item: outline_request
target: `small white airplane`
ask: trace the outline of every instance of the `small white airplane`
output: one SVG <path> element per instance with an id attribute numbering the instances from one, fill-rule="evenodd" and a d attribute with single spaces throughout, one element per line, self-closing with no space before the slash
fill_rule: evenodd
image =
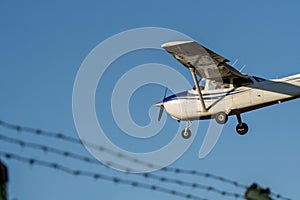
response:
<path id="1" fill-rule="evenodd" d="M 268 80 L 254 76 L 250 76 L 239 72 L 226 62 L 230 61 L 223 57 L 194 41 L 174 41 L 162 45 L 163 48 L 173 56 L 191 72 L 195 86 L 194 88 L 177 94 L 166 97 L 166 92 L 162 102 L 156 104 L 160 109 L 158 119 L 160 121 L 164 108 L 170 116 L 178 121 L 187 121 L 186 127 L 182 132 L 182 136 L 186 139 L 192 135 L 189 129 L 193 120 L 215 119 L 218 124 L 226 124 L 229 115 L 236 115 L 238 123 L 236 130 L 238 134 L 243 135 L 248 132 L 248 127 L 246 123 L 242 122 L 241 115 L 243 113 L 300 97 L 300 74 L 294 75 L 279 79 Z M 197 81 L 197 75 L 202 79 Z"/>

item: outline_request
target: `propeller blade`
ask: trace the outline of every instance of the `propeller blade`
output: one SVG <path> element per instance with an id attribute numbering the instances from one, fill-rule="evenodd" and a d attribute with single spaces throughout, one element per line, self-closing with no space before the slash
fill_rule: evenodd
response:
<path id="1" fill-rule="evenodd" d="M 166 96 L 168 88 L 166 87 L 165 89 L 164 96 L 162 100 L 162 102 L 156 104 L 157 107 L 160 107 L 159 116 L 158 117 L 158 121 L 160 121 L 164 110 L 164 106 L 163 103 L 165 102 L 163 102 Z"/>
<path id="2" fill-rule="evenodd" d="M 159 116 L 158 117 L 158 121 L 160 121 L 164 110 L 164 108 L 163 103 L 160 107 Z"/>
<path id="3" fill-rule="evenodd" d="M 168 88 L 166 86 L 164 96 L 163 101 L 165 99 L 167 92 Z"/>

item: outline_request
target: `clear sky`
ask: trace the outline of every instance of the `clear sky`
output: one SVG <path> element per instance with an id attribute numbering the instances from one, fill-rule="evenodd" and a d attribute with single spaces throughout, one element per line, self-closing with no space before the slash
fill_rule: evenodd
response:
<path id="1" fill-rule="evenodd" d="M 245 64 L 244 73 L 270 78 L 281 77 L 299 73 L 300 62 L 298 58 L 300 50 L 299 1 L 243 1 L 239 0 L 227 1 L 156 1 L 116 1 L 29 1 L 0 1 L 0 86 L 1 90 L 0 107 L 0 119 L 14 123 L 63 133 L 79 139 L 73 119 L 72 110 L 72 92 L 76 74 L 85 58 L 94 47 L 111 36 L 132 28 L 153 27 L 162 27 L 182 32 L 232 61 L 239 60 L 235 66 L 238 70 Z M 299 188 L 300 169 L 299 150 L 299 100 L 288 102 L 242 115 L 244 121 L 248 123 L 250 130 L 246 136 L 240 136 L 235 133 L 236 117 L 230 117 L 215 148 L 205 159 L 198 159 L 198 152 L 203 140 L 209 121 L 201 122 L 195 140 L 187 152 L 171 166 L 177 168 L 198 170 L 226 177 L 248 185 L 254 182 L 293 199 L 298 199 L 300 195 Z M 73 176 L 60 171 L 26 164 L 2 158 L 9 168 L 9 199 L 27 200 L 38 199 L 103 199 L 183 199 L 171 195 L 79 176 Z M 155 62 L 166 64 L 181 72 L 192 84 L 192 79 L 188 71 L 165 52 L 154 50 L 132 52 L 123 56 L 112 64 L 98 85 L 96 97 L 97 117 L 114 142 L 129 150 L 144 152 L 154 150 L 172 139 L 178 123 L 168 117 L 166 125 L 159 136 L 149 141 L 139 143 L 140 140 L 125 137 L 113 120 L 110 108 L 111 89 L 122 74 L 140 64 Z M 160 185 L 179 190 L 180 187 L 130 175 L 96 165 L 92 165 L 49 153 L 45 153 L 0 141 L 0 150 L 62 164 L 74 169 L 89 170 L 108 175 Z M 164 92 L 164 88 L 156 85 L 142 87 L 134 94 L 130 103 L 131 115 L 138 125 L 145 125 L 149 122 L 148 111 L 150 106 L 160 101 Z M 0 127 L 0 134 L 91 156 L 83 146 L 66 143 L 53 139 L 22 134 Z M 156 172 L 161 175 L 209 185 L 242 194 L 243 190 L 223 183 L 199 177 L 175 175 L 171 173 Z M 211 192 L 187 188 L 183 188 L 185 192 L 211 199 L 234 199 L 229 197 L 221 197 Z"/>

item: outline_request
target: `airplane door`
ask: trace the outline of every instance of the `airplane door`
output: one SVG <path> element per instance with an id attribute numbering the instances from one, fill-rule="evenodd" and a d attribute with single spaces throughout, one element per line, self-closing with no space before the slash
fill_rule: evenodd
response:
<path id="1" fill-rule="evenodd" d="M 236 109 L 240 109 L 252 106 L 252 103 L 253 99 L 251 99 L 252 94 L 251 93 L 252 89 L 251 87 L 253 83 L 253 81 L 249 78 L 233 78 L 233 87 L 237 89 L 232 92 L 233 94 L 233 103 Z"/>
<path id="2" fill-rule="evenodd" d="M 233 91 L 232 93 L 232 97 L 233 105 L 236 109 L 240 108 L 247 107 L 250 105 L 251 105 L 251 97 L 250 93 L 247 88 L 243 87 L 241 88 L 237 91 Z"/>

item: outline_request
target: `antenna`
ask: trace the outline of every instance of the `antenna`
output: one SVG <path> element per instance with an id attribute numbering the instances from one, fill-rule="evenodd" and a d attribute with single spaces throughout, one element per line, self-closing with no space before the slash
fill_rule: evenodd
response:
<path id="1" fill-rule="evenodd" d="M 234 66 L 238 61 L 238 59 L 236 59 L 232 65 L 234 68 Z"/>
<path id="2" fill-rule="evenodd" d="M 247 66 L 245 65 L 247 64 L 243 65 L 241 69 L 238 71 L 240 72 L 244 71 L 242 70 Z"/>

